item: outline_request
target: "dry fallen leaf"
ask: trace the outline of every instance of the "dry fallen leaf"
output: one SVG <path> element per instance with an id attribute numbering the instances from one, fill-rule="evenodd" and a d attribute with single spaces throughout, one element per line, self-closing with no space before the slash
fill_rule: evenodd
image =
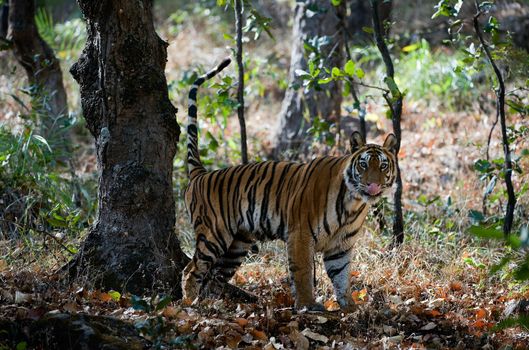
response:
<path id="1" fill-rule="evenodd" d="M 289 334 L 289 337 L 294 344 L 297 350 L 308 350 L 310 345 L 310 343 L 308 339 L 303 334 L 298 331 L 294 331 Z"/>
<path id="2" fill-rule="evenodd" d="M 431 310 L 425 310 L 424 313 L 426 316 L 432 317 L 436 317 L 441 315 L 443 314 L 439 311 L 435 309 Z"/>
<path id="3" fill-rule="evenodd" d="M 7 265 L 8 266 L 6 261 L 4 259 L 0 259 L 0 272 L 1 272 L 7 269 Z"/>
<path id="4" fill-rule="evenodd" d="M 31 302 L 33 298 L 32 294 L 23 293 L 23 292 L 16 291 L 15 294 L 15 298 L 14 302 L 17 304 L 25 303 L 27 302 Z"/>
<path id="5" fill-rule="evenodd" d="M 327 311 L 336 311 L 340 309 L 339 303 L 337 301 L 330 299 L 324 302 L 324 306 Z"/>
<path id="6" fill-rule="evenodd" d="M 238 285 L 243 285 L 247 283 L 249 283 L 248 282 L 247 278 L 243 276 L 240 272 L 236 272 L 233 278 L 234 278 L 235 283 Z"/>
<path id="7" fill-rule="evenodd" d="M 352 293 L 352 297 L 355 304 L 362 304 L 366 302 L 368 300 L 367 289 L 363 288 L 365 289 L 363 289 L 359 291 L 353 291 Z"/>
<path id="8" fill-rule="evenodd" d="M 64 310 L 70 312 L 70 313 L 74 313 L 78 311 L 78 307 L 76 303 L 74 302 L 67 302 L 63 307 Z"/>
<path id="9" fill-rule="evenodd" d="M 449 286 L 451 291 L 461 291 L 462 289 L 462 283 L 458 281 L 452 281 Z"/>
<path id="10" fill-rule="evenodd" d="M 318 341 L 325 343 L 327 343 L 329 339 L 324 335 L 319 334 L 312 331 L 308 328 L 306 328 L 300 333 L 302 334 L 306 337 L 313 340 Z"/>
<path id="11" fill-rule="evenodd" d="M 229 348 L 236 349 L 241 341 L 242 340 L 242 336 L 238 333 L 236 331 L 230 330 L 226 333 L 226 346 L 227 344 Z"/>
<path id="12" fill-rule="evenodd" d="M 428 331 L 433 329 L 437 327 L 437 325 L 433 322 L 429 322 L 429 323 L 422 327 L 421 326 L 421 330 L 423 330 Z"/>
<path id="13" fill-rule="evenodd" d="M 351 277 L 359 277 L 360 275 L 360 271 L 359 271 L 353 270 L 355 271 L 351 271 L 350 274 Z"/>
<path id="14" fill-rule="evenodd" d="M 476 315 L 476 319 L 484 319 L 486 317 L 487 313 L 485 309 L 479 309 L 478 311 L 477 309 Z"/>
<path id="15" fill-rule="evenodd" d="M 236 318 L 232 321 L 238 324 L 239 326 L 244 328 L 248 323 L 249 321 L 247 319 L 243 318 Z"/>
<path id="16" fill-rule="evenodd" d="M 393 327 L 389 325 L 383 325 L 383 332 L 387 335 L 392 336 L 396 334 L 396 329 Z"/>
<path id="17" fill-rule="evenodd" d="M 172 306 L 167 306 L 163 309 L 162 314 L 163 316 L 169 318 L 175 318 L 178 314 L 178 309 Z"/>
<path id="18" fill-rule="evenodd" d="M 180 334 L 187 334 L 191 332 L 192 328 L 192 322 L 191 322 L 187 320 L 180 320 L 177 324 L 177 329 Z"/>
<path id="19" fill-rule="evenodd" d="M 250 334 L 255 338 L 261 340 L 267 340 L 268 338 L 265 332 L 257 330 L 258 329 L 252 329 L 251 331 L 250 329 Z"/>

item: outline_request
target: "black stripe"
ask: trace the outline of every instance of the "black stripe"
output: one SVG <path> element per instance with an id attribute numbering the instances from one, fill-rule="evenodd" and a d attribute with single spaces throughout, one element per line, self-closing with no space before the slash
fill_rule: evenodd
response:
<path id="1" fill-rule="evenodd" d="M 338 268 L 333 268 L 328 270 L 327 273 L 330 279 L 332 280 L 339 274 L 348 266 L 350 262 L 346 262 L 344 265 Z"/>
<path id="2" fill-rule="evenodd" d="M 345 240 L 345 241 L 355 236 L 359 231 L 359 229 L 355 230 L 353 232 L 349 233 L 344 236 L 343 240 Z"/>
<path id="3" fill-rule="evenodd" d="M 342 225 L 342 218 L 344 214 L 345 210 L 345 201 L 346 191 L 347 187 L 345 183 L 345 180 L 342 180 L 336 202 L 336 208 L 335 208 L 338 221 L 339 225 Z"/>
<path id="4" fill-rule="evenodd" d="M 325 262 L 333 260 L 336 260 L 342 258 L 348 254 L 350 250 L 346 250 L 346 251 L 339 252 L 329 256 L 324 256 L 323 261 Z"/>
<path id="5" fill-rule="evenodd" d="M 261 203 L 261 208 L 260 219 L 261 227 L 266 230 L 270 230 L 270 224 L 268 220 L 268 227 L 263 227 L 263 220 L 267 217 L 269 201 L 271 195 L 271 191 L 270 190 L 273 183 L 275 179 L 274 177 L 275 171 L 276 168 L 278 163 L 276 162 L 275 162 L 270 164 L 271 168 L 272 168 L 270 176 L 270 179 L 266 184 L 264 188 L 264 197 Z M 271 232 L 267 233 L 271 234 Z"/>
<path id="6" fill-rule="evenodd" d="M 190 105 L 188 108 L 188 112 L 189 116 L 194 117 L 192 118 L 196 118 L 197 114 L 197 109 L 196 105 Z M 193 125 L 192 123 L 191 125 Z"/>

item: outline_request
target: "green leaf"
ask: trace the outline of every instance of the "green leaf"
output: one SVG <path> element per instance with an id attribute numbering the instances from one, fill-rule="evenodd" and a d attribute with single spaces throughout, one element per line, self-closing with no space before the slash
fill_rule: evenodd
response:
<path id="1" fill-rule="evenodd" d="M 325 85 L 323 84 L 327 84 L 332 81 L 333 81 L 333 78 L 332 77 L 328 77 L 326 78 L 320 79 L 318 80 L 318 84 Z"/>
<path id="2" fill-rule="evenodd" d="M 49 152 L 52 152 L 52 150 L 47 141 L 45 138 L 39 135 L 35 135 L 34 133 L 33 138 L 43 144 L 48 148 Z"/>
<path id="3" fill-rule="evenodd" d="M 406 46 L 402 48 L 402 51 L 407 53 L 412 52 L 420 48 L 420 44 L 419 43 L 415 43 Z"/>
<path id="4" fill-rule="evenodd" d="M 371 27 L 364 26 L 363 28 L 362 26 L 362 31 L 363 31 L 369 34 L 373 34 L 374 32 L 373 28 Z"/>
<path id="5" fill-rule="evenodd" d="M 312 78 L 312 75 L 309 73 L 305 71 L 300 69 L 296 69 L 295 72 L 296 76 L 303 78 L 303 79 L 308 78 Z"/>
<path id="6" fill-rule="evenodd" d="M 142 298 L 138 296 L 134 295 L 132 295 L 131 298 L 131 306 L 136 310 L 144 311 L 147 312 L 151 311 L 151 306 Z"/>
<path id="7" fill-rule="evenodd" d="M 27 348 L 27 342 L 23 341 L 21 342 L 19 342 L 16 346 L 16 350 L 26 350 Z"/>
<path id="8" fill-rule="evenodd" d="M 478 223 L 484 221 L 485 219 L 485 218 L 482 212 L 475 210 L 470 210 L 469 212 L 469 216 L 473 221 Z"/>
<path id="9" fill-rule="evenodd" d="M 467 229 L 469 233 L 473 234 L 478 237 L 482 238 L 493 239 L 502 239 L 505 237 L 504 236 L 503 232 L 497 229 L 493 228 L 474 225 Z"/>
<path id="10" fill-rule="evenodd" d="M 360 68 L 356 68 L 355 72 L 356 76 L 360 79 L 363 79 L 365 75 L 365 72 Z"/>
<path id="11" fill-rule="evenodd" d="M 482 159 L 478 159 L 474 164 L 474 169 L 479 172 L 482 173 L 487 173 L 491 171 L 492 169 L 492 165 L 489 161 Z"/>
<path id="12" fill-rule="evenodd" d="M 529 278 L 529 265 L 527 261 L 524 262 L 518 266 L 513 275 L 515 279 L 522 281 L 524 280 L 528 280 Z"/>
<path id="13" fill-rule="evenodd" d="M 516 112 L 524 114 L 529 113 L 529 106 L 518 103 L 518 102 L 511 99 L 509 99 L 505 101 L 508 106 L 512 108 Z"/>
<path id="14" fill-rule="evenodd" d="M 490 274 L 494 274 L 504 268 L 511 259 L 511 257 L 509 256 L 504 256 L 499 263 L 492 266 L 490 270 Z"/>
<path id="15" fill-rule="evenodd" d="M 53 217 L 47 217 L 46 220 L 48 223 L 54 227 L 67 228 L 68 228 L 68 224 L 62 218 L 60 219 L 57 218 L 52 216 Z"/>
<path id="16" fill-rule="evenodd" d="M 482 269 L 486 267 L 483 263 L 479 263 L 475 261 L 472 257 L 465 257 L 467 258 L 463 258 L 463 262 L 464 262 L 473 267 Z"/>
<path id="17" fill-rule="evenodd" d="M 355 64 L 352 60 L 348 60 L 344 66 L 344 70 L 347 75 L 352 77 L 355 73 Z"/>
<path id="18" fill-rule="evenodd" d="M 108 293 L 112 299 L 113 300 L 118 303 L 121 298 L 121 294 L 119 292 L 112 290 L 111 289 Z"/>
<path id="19" fill-rule="evenodd" d="M 392 77 L 386 77 L 385 76 L 384 81 L 390 90 L 393 97 L 400 97 L 400 95 L 401 95 L 397 85 Z"/>
<path id="20" fill-rule="evenodd" d="M 489 182 L 484 192 L 484 195 L 487 196 L 491 194 L 494 189 L 494 188 L 496 184 L 497 177 L 495 176 L 493 176 Z"/>
<path id="21" fill-rule="evenodd" d="M 343 75 L 339 68 L 335 67 L 333 67 L 331 71 L 332 78 L 337 77 L 343 76 Z"/>
<path id="22" fill-rule="evenodd" d="M 167 306 L 172 300 L 173 299 L 169 296 L 165 296 L 161 298 L 157 304 L 155 310 L 157 311 L 161 310 Z"/>
<path id="23" fill-rule="evenodd" d="M 494 330 L 502 330 L 508 328 L 518 327 L 519 326 L 525 329 L 526 331 L 529 330 L 529 316 L 527 315 L 522 315 L 520 316 L 507 318 L 499 322 L 493 329 Z"/>
<path id="24" fill-rule="evenodd" d="M 341 4 L 341 0 L 331 0 L 332 5 L 335 6 L 339 6 Z"/>
<path id="25" fill-rule="evenodd" d="M 484 31 L 488 33 L 497 32 L 495 31 L 499 30 L 499 23 L 497 19 L 495 17 L 491 16 L 490 16 L 488 21 L 486 25 L 484 27 Z"/>

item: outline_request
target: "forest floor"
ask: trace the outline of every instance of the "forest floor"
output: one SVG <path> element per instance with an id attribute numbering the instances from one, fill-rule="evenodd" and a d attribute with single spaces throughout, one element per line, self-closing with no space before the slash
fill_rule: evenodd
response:
<path id="1" fill-rule="evenodd" d="M 133 296 L 76 286 L 66 287 L 47 271 L 1 267 L 0 327 L 11 334 L 0 334 L 0 344 L 9 347 L 27 341 L 29 348 L 49 348 L 54 344 L 63 344 L 66 338 L 75 349 L 77 344 L 128 344 L 131 348 L 151 347 L 160 348 L 335 349 L 384 349 L 403 348 L 426 349 L 527 349 L 529 345 L 529 332 L 519 328 L 499 329 L 497 324 L 506 317 L 525 314 L 529 292 L 513 288 L 498 278 L 491 277 L 483 264 L 491 263 L 484 254 L 469 250 L 471 244 L 464 245 L 465 252 L 454 248 L 439 250 L 425 248 L 425 242 L 408 242 L 397 251 L 387 251 L 378 238 L 369 233 L 360 240 L 351 275 L 354 287 L 353 297 L 358 309 L 348 315 L 340 312 L 332 296 L 332 289 L 319 263 L 317 270 L 317 294 L 328 312 L 295 311 L 285 270 L 286 258 L 284 251 L 274 244 L 263 245 L 260 255 L 252 255 L 232 280 L 234 284 L 258 296 L 257 303 L 239 303 L 228 298 L 203 300 L 198 307 L 183 307 L 179 301 L 161 298 L 139 300 Z M 488 253 L 500 253 L 500 248 L 489 247 Z"/>

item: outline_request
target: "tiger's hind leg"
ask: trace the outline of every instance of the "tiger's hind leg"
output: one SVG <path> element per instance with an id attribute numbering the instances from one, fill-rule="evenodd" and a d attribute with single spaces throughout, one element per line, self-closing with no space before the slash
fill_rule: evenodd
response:
<path id="1" fill-rule="evenodd" d="M 220 258 L 216 262 L 212 270 L 212 277 L 223 282 L 227 282 L 231 279 L 250 251 L 253 251 L 254 242 L 249 235 L 243 232 L 236 233 L 236 235 L 227 252 Z"/>
<path id="2" fill-rule="evenodd" d="M 232 242 L 233 238 L 229 235 L 223 237 L 219 232 L 219 237 L 216 237 L 211 230 L 203 230 L 206 232 L 197 234 L 197 239 L 195 252 L 193 258 L 184 269 L 183 274 L 182 283 L 183 303 L 190 304 L 196 301 L 198 297 L 204 281 L 207 275 L 218 260 L 225 254 Z"/>

